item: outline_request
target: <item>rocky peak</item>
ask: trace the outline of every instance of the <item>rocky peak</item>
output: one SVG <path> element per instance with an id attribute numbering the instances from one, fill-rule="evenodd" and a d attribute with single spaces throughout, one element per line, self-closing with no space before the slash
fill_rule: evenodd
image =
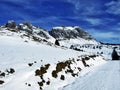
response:
<path id="1" fill-rule="evenodd" d="M 16 28 L 16 22 L 12 20 L 8 21 L 5 26 L 5 27 L 12 28 Z"/>
<path id="2" fill-rule="evenodd" d="M 83 31 L 79 26 L 68 27 L 63 26 L 59 27 L 53 27 L 51 32 L 50 30 L 50 34 L 55 38 L 60 39 L 69 39 L 82 38 L 88 40 L 93 39 L 91 35 L 90 36 L 87 32 Z"/>
<path id="3" fill-rule="evenodd" d="M 33 27 L 31 23 L 26 21 L 26 22 L 20 24 L 16 27 L 20 30 L 23 30 L 29 32 L 27 33 L 32 33 L 33 29 L 32 31 L 33 28 L 31 27 Z"/>

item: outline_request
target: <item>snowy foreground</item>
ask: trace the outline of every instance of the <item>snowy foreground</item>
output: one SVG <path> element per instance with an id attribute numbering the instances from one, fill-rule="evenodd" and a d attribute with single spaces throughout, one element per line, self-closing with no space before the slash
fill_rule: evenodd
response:
<path id="1" fill-rule="evenodd" d="M 82 77 L 78 79 L 76 79 L 76 81 L 69 85 L 68 85 L 61 89 L 59 90 L 120 90 L 120 61 L 108 61 L 108 62 L 95 69 L 94 69 L 90 72 L 86 74 Z"/>
<path id="2" fill-rule="evenodd" d="M 115 62 L 109 61 L 107 61 L 107 59 L 103 57 L 104 56 L 108 57 L 111 54 L 112 46 L 108 47 L 108 48 L 103 46 L 101 49 L 97 48 L 93 48 L 93 46 L 89 47 L 84 46 L 80 48 L 81 50 L 76 51 L 72 49 L 65 47 L 56 46 L 53 42 L 55 41 L 51 39 L 50 38 L 51 43 L 47 41 L 44 39 L 40 39 L 36 41 L 37 38 L 33 39 L 32 36 L 28 37 L 25 32 L 17 32 L 19 33 L 8 31 L 10 30 L 1 30 L 0 33 L 0 90 L 76 90 L 114 90 L 119 90 L 118 83 L 119 85 L 120 81 L 116 81 L 120 79 L 120 62 L 114 61 Z M 102 57 L 100 53 L 104 54 L 103 55 L 103 56 Z"/>
<path id="3" fill-rule="evenodd" d="M 0 90 L 57 90 L 62 87 L 71 83 L 77 78 L 83 74 L 90 71 L 92 67 L 96 67 L 106 62 L 101 56 L 95 56 L 95 55 L 91 53 L 77 51 L 63 48 L 55 46 L 51 46 L 43 44 L 38 43 L 30 40 L 26 38 L 26 39 L 20 38 L 22 37 L 16 36 L 15 36 L 4 35 L 0 36 Z M 86 61 L 87 65 L 83 64 L 82 59 L 86 59 Z M 27 39 L 27 43 L 26 41 Z"/>

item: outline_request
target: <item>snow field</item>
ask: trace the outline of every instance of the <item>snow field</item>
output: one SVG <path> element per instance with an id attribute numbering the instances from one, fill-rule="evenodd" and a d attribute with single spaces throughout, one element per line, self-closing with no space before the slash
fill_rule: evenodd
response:
<path id="1" fill-rule="evenodd" d="M 2 85 L 0 87 L 1 90 L 9 90 L 7 89 L 16 90 L 28 90 L 26 89 L 33 90 L 39 90 L 40 86 L 38 84 L 41 80 L 39 76 L 35 76 L 35 71 L 46 64 L 50 64 L 50 66 L 46 73 L 43 75 L 44 79 L 46 82 L 50 80 L 50 85 L 43 84 L 45 85 L 41 87 L 45 90 L 58 90 L 58 88 L 59 88 L 70 83 L 74 81 L 75 78 L 77 78 L 77 76 L 73 77 L 71 74 L 71 73 L 66 74 L 65 72 L 66 71 L 62 69 L 62 71 L 58 73 L 58 77 L 56 78 L 52 77 L 52 71 L 55 70 L 56 66 L 56 64 L 60 62 L 64 62 L 70 59 L 75 59 L 75 63 L 74 61 L 73 64 L 70 65 L 72 69 L 73 71 L 74 69 L 74 73 L 81 72 L 77 69 L 74 68 L 80 67 L 83 71 L 85 67 L 83 66 L 82 62 L 78 61 L 81 63 L 77 63 L 78 56 L 85 55 L 89 55 L 89 53 L 83 52 L 74 51 L 69 49 L 65 49 L 57 48 L 42 44 L 39 44 L 30 40 L 26 39 L 28 40 L 28 43 L 24 42 L 25 41 L 21 38 L 14 37 L 10 36 L 0 36 L 0 70 L 5 72 L 6 69 L 13 68 L 15 69 L 15 73 L 11 74 L 1 78 L 0 79 L 5 81 L 6 82 Z M 90 65 L 97 65 L 98 61 L 94 60 L 91 59 L 89 63 L 89 59 L 86 63 Z M 60 78 L 62 74 L 63 76 L 64 74 L 65 80 L 61 80 Z M 32 66 L 27 65 L 32 62 Z M 102 60 L 101 59 L 99 65 L 101 62 L 105 62 Z M 101 56 L 100 58 L 102 59 Z"/>

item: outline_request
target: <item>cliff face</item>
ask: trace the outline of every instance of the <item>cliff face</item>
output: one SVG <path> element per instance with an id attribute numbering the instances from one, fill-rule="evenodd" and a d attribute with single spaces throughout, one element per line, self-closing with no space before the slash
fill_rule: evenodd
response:
<path id="1" fill-rule="evenodd" d="M 54 38 L 59 39 L 73 39 L 82 38 L 88 40 L 90 40 L 94 38 L 86 32 L 81 29 L 79 28 L 81 27 L 75 26 L 73 27 L 53 27 L 51 31 L 50 32 L 50 33 Z"/>

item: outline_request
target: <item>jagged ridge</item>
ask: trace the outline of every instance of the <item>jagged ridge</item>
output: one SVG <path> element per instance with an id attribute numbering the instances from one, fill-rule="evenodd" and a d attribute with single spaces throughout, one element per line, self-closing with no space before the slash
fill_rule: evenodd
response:
<path id="1" fill-rule="evenodd" d="M 0 28 L 6 28 L 8 30 L 16 32 L 23 31 L 25 31 L 29 37 L 30 35 L 34 36 L 36 37 L 34 38 L 40 39 L 38 38 L 42 39 L 46 39 L 44 40 L 54 43 L 56 39 L 58 40 L 62 43 L 63 43 L 65 44 L 61 44 L 62 46 L 66 46 L 65 43 L 67 44 L 71 45 L 72 43 L 72 45 L 75 44 L 98 44 L 98 42 L 88 33 L 83 30 L 78 26 L 72 26 L 68 27 L 64 26 L 58 27 L 53 27 L 51 31 L 46 30 L 40 27 L 33 26 L 30 22 L 25 22 L 17 25 L 15 21 L 11 20 L 13 21 L 8 21 L 7 24 L 6 24 Z M 66 41 L 63 40 L 68 40 Z M 62 40 L 63 42 L 61 42 Z M 68 48 L 68 45 L 67 46 Z"/>
<path id="2" fill-rule="evenodd" d="M 94 38 L 86 32 L 81 29 L 79 29 L 81 28 L 77 26 L 69 27 L 61 26 L 63 27 L 53 27 L 51 32 L 50 30 L 50 34 L 55 38 L 60 39 L 69 39 L 82 38 L 88 40 L 90 40 Z"/>

